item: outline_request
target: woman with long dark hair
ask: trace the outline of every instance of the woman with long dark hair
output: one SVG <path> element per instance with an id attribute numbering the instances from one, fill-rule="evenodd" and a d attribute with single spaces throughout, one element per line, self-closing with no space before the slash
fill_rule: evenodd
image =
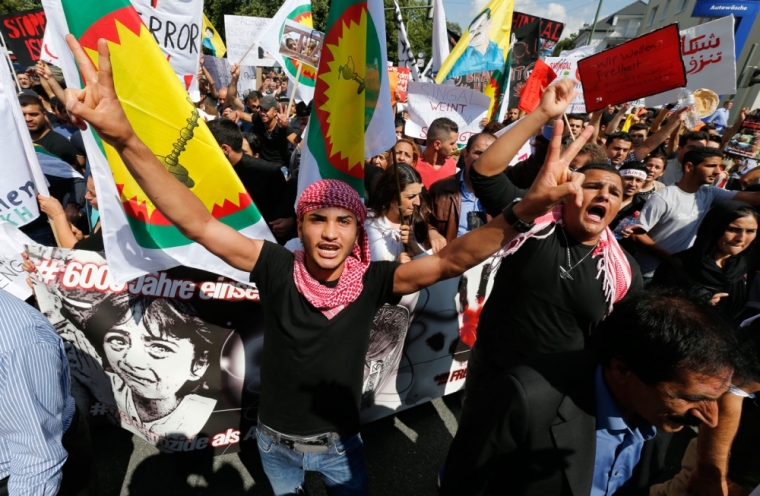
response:
<path id="1" fill-rule="evenodd" d="M 422 193 L 423 184 L 419 173 L 410 165 L 400 163 L 395 166 L 389 165 L 375 183 L 369 206 L 370 210 L 366 225 L 369 238 L 372 260 L 395 260 L 408 261 L 408 256 L 417 254 L 428 249 L 428 227 L 422 213 L 426 207 Z M 401 193 L 401 207 L 399 210 L 399 189 Z M 398 168 L 398 181 L 396 174 L 396 168 Z M 404 248 L 405 244 L 410 253 Z"/>
<path id="2" fill-rule="evenodd" d="M 746 276 L 750 266 L 757 253 L 758 245 L 755 241 L 757 235 L 759 215 L 754 208 L 743 202 L 731 201 L 718 205 L 708 212 L 699 228 L 696 239 L 692 247 L 668 258 L 660 265 L 655 273 L 652 284 L 661 286 L 668 285 L 683 286 L 698 290 L 729 318 L 737 318 L 744 308 L 747 298 Z"/>

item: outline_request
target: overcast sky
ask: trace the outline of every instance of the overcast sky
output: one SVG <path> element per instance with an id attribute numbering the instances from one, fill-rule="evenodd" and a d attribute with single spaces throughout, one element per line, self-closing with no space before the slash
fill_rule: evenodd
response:
<path id="1" fill-rule="evenodd" d="M 599 0 L 564 0 L 560 1 L 538 0 L 515 0 L 515 10 L 529 14 L 566 23 L 562 38 L 567 37 L 570 33 L 575 32 L 585 23 L 592 24 Z M 487 4 L 489 0 L 477 0 L 473 1 L 459 0 L 443 0 L 444 8 L 446 12 L 447 20 L 457 22 L 465 29 L 474 16 Z M 633 2 L 633 0 L 604 0 L 600 14 L 601 19 L 619 10 Z"/>

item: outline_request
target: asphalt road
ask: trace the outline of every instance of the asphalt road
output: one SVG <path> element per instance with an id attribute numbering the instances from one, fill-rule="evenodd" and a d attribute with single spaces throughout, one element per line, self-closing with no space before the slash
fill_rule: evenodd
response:
<path id="1" fill-rule="evenodd" d="M 135 496 L 168 495 L 271 495 L 272 491 L 261 468 L 257 452 L 251 453 L 247 451 L 215 457 L 196 454 L 162 454 L 157 449 L 126 431 L 109 425 L 91 426 L 100 496 L 129 495 Z M 410 409 L 363 426 L 362 431 L 368 463 L 371 495 L 394 496 L 400 495 L 423 496 L 437 496 L 436 479 L 456 430 L 463 392 L 459 392 Z M 667 469 L 661 480 L 669 480 L 680 468 L 680 461 L 687 443 L 695 434 L 689 428 L 675 436 L 666 459 Z M 307 488 L 311 496 L 327 495 L 318 473 L 308 473 Z"/>
<path id="2" fill-rule="evenodd" d="M 271 489 L 261 468 L 257 453 L 242 452 L 215 457 L 195 454 L 163 454 L 146 442 L 119 428 L 108 425 L 91 425 L 91 433 L 95 454 L 99 491 L 102 496 L 129 495 L 137 496 L 162 495 L 272 495 Z M 433 496 L 437 495 L 436 478 L 456 429 L 461 403 L 461 391 L 366 425 L 362 429 L 368 463 L 371 495 L 398 495 Z M 310 496 L 326 495 L 318 473 L 308 473 L 307 485 Z"/>

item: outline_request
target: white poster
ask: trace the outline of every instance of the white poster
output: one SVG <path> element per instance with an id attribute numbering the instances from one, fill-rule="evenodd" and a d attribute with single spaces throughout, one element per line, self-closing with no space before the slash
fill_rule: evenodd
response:
<path id="1" fill-rule="evenodd" d="M 574 88 L 578 93 L 571 103 L 567 110 L 567 113 L 586 113 L 585 103 L 583 93 L 583 87 L 580 81 L 580 77 L 577 65 L 579 58 L 553 57 L 548 57 L 544 60 L 557 75 L 556 82 L 566 79 L 574 79 L 577 83 Z"/>
<path id="2" fill-rule="evenodd" d="M 21 255 L 25 250 L 25 246 L 36 244 L 22 232 L 12 225 L 6 222 L 0 222 L 0 290 L 4 290 L 20 299 L 25 300 L 32 295 L 32 291 L 26 281 L 28 274 L 22 270 L 23 259 Z"/>
<path id="3" fill-rule="evenodd" d="M 487 115 L 491 101 L 490 96 L 467 88 L 431 83 L 409 82 L 408 87 L 408 110 L 411 118 L 406 123 L 405 134 L 414 138 L 426 139 L 429 125 L 437 118 L 446 117 L 457 123 L 459 130 L 458 147 L 463 149 L 471 135 L 481 132 L 480 123 Z"/>
<path id="4" fill-rule="evenodd" d="M 39 164 L 16 94 L 16 88 L 7 63 L 0 62 L 0 117 L 0 147 L 3 163 L 0 179 L 0 222 L 7 222 L 14 226 L 23 226 L 37 218 L 40 214 L 36 198 L 38 193 L 48 196 L 47 184 Z"/>
<path id="5" fill-rule="evenodd" d="M 204 65 L 213 79 L 217 90 L 228 87 L 231 81 L 230 62 L 225 58 L 212 57 L 208 55 L 204 57 Z M 247 92 L 256 89 L 256 68 L 249 66 L 241 66 L 237 87 L 238 92 L 237 97 L 242 100 Z"/>
<path id="6" fill-rule="evenodd" d="M 199 94 L 196 77 L 199 67 L 199 59 L 201 51 L 201 36 L 203 0 L 179 0 L 167 1 L 145 0 L 131 0 L 134 7 L 164 53 L 183 85 L 195 102 L 199 99 Z"/>
<path id="7" fill-rule="evenodd" d="M 681 51 L 687 74 L 687 88 L 693 91 L 702 88 L 710 89 L 719 95 L 732 94 L 736 92 L 736 69 L 734 35 L 734 16 L 728 16 L 704 24 L 680 31 L 681 37 Z M 675 89 L 662 93 L 647 97 L 647 104 L 651 106 L 665 105 L 676 102 L 678 98 L 679 89 Z"/>
<path id="8" fill-rule="evenodd" d="M 225 28 L 228 54 L 227 56 L 231 63 L 241 63 L 241 65 L 263 67 L 271 67 L 275 65 L 276 59 L 260 46 L 255 46 L 249 50 L 252 45 L 269 25 L 271 18 L 225 15 Z M 245 59 L 241 60 L 245 54 Z"/>
<path id="9" fill-rule="evenodd" d="M 42 45 L 40 53 L 40 59 L 45 62 L 57 66 L 59 58 L 51 40 L 53 35 L 54 27 L 49 22 L 45 28 Z"/>

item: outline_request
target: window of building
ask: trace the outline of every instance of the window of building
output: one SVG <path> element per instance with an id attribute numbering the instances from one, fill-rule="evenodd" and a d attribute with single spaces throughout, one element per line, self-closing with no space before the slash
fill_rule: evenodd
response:
<path id="1" fill-rule="evenodd" d="M 679 13 L 685 10 L 689 2 L 689 0 L 679 0 L 679 2 L 676 9 L 676 13 Z"/>
<path id="2" fill-rule="evenodd" d="M 665 19 L 668 12 L 671 4 L 671 0 L 666 0 L 662 13 L 660 17 L 660 20 L 664 20 Z"/>
<path id="3" fill-rule="evenodd" d="M 654 6 L 650 11 L 647 19 L 646 26 L 648 27 L 652 25 L 656 17 L 657 12 L 659 6 Z"/>

